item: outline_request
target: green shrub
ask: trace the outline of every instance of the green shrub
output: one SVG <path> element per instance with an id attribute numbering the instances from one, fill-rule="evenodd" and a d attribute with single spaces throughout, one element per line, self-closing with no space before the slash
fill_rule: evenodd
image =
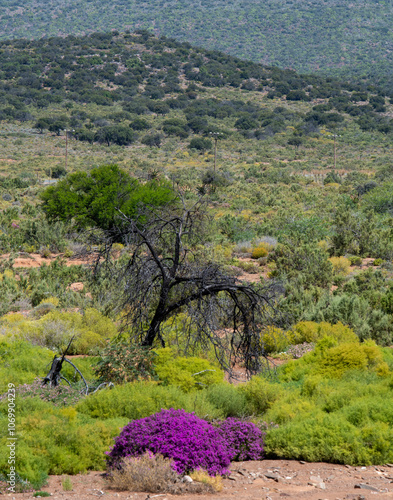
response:
<path id="1" fill-rule="evenodd" d="M 331 378 L 340 378 L 346 372 L 350 370 L 370 370 L 375 371 L 382 376 L 387 376 L 390 372 L 388 366 L 383 360 L 382 354 L 380 348 L 376 346 L 374 342 L 369 341 L 363 344 L 346 343 L 333 347 L 322 353 L 318 364 L 317 371 Z"/>
<path id="2" fill-rule="evenodd" d="M 211 150 L 212 148 L 212 142 L 208 139 L 200 137 L 198 137 L 191 139 L 191 140 L 188 147 L 191 149 L 195 149 L 200 151 Z"/>
<path id="3" fill-rule="evenodd" d="M 367 367 L 367 357 L 365 353 L 362 349 L 356 349 L 356 345 L 352 343 L 347 343 L 330 349 L 324 354 L 320 360 L 318 368 L 319 373 L 324 374 L 330 378 L 341 377 L 346 370 L 365 370 Z"/>
<path id="4" fill-rule="evenodd" d="M 18 321 L 8 316 L 4 317 L 3 320 L 7 327 L 7 334 L 18 339 L 22 339 L 41 346 L 60 352 L 66 348 L 71 338 L 75 337 L 68 352 L 70 354 L 88 354 L 95 350 L 99 347 L 104 345 L 105 339 L 113 337 L 117 332 L 117 327 L 112 321 L 93 308 L 88 308 L 83 315 L 76 312 L 64 312 L 52 309 L 56 306 L 51 302 L 48 303 L 44 302 L 37 307 L 50 308 L 43 311 L 44 315 L 38 319 L 33 320 L 27 319 L 22 316 L 18 317 Z"/>
<path id="5" fill-rule="evenodd" d="M 332 257 L 328 260 L 332 263 L 333 267 L 333 270 L 334 274 L 337 274 L 345 276 L 349 273 L 349 269 L 351 264 L 351 261 L 345 257 Z"/>
<path id="6" fill-rule="evenodd" d="M 322 322 L 318 323 L 310 321 L 304 321 L 296 324 L 288 333 L 289 339 L 292 344 L 300 344 L 306 342 L 315 342 L 326 336 L 333 337 L 338 343 L 347 342 L 357 342 L 358 338 L 354 331 L 340 322 L 333 325 L 326 322 Z"/>
<path id="7" fill-rule="evenodd" d="M 337 339 L 333 337 L 325 336 L 317 342 L 315 350 L 305 355 L 301 359 L 294 361 L 290 361 L 280 370 L 280 377 L 282 381 L 296 381 L 303 380 L 306 376 L 314 374 L 319 374 L 328 379 L 335 379 L 343 377 L 348 372 L 360 370 L 365 373 L 373 373 L 380 377 L 387 377 L 391 373 L 389 367 L 384 358 L 382 349 L 376 345 L 373 341 L 368 341 L 362 344 L 355 342 L 338 343 Z"/>
<path id="8" fill-rule="evenodd" d="M 284 331 L 276 327 L 271 326 L 264 329 L 261 334 L 262 338 L 263 346 L 266 353 L 281 352 L 291 343 L 290 338 Z"/>
<path id="9" fill-rule="evenodd" d="M 151 380 L 155 375 L 153 365 L 155 354 L 151 349 L 137 345 L 132 345 L 129 339 L 111 341 L 113 342 L 108 341 L 106 347 L 100 351 L 100 355 L 94 367 L 94 371 L 96 375 L 102 382 L 125 383 L 137 380 Z"/>
<path id="10" fill-rule="evenodd" d="M 246 399 L 246 405 L 247 413 L 253 415 L 260 415 L 267 411 L 280 396 L 281 391 L 279 384 L 271 384 L 265 379 L 259 376 L 254 376 L 250 381 L 239 389 L 244 395 Z"/>
<path id="11" fill-rule="evenodd" d="M 333 277 L 333 268 L 332 264 L 328 259 L 328 254 L 317 246 L 310 244 L 304 244 L 300 246 L 279 244 L 269 256 L 269 258 L 275 265 L 272 275 L 279 277 L 285 277 L 291 280 L 297 280 L 306 289 L 312 287 L 316 287 L 326 288 L 330 287 Z"/>
<path id="12" fill-rule="evenodd" d="M 75 474 L 88 470 L 102 470 L 105 465 L 105 453 L 112 443 L 112 439 L 118 434 L 119 428 L 127 423 L 128 419 L 121 419 L 109 420 L 105 422 L 92 419 L 85 415 L 81 416 L 72 408 L 56 408 L 51 404 L 36 398 L 18 400 L 18 434 L 24 438 L 18 440 L 18 450 L 17 471 L 21 477 L 28 480 L 39 488 L 48 474 Z M 9 466 L 7 462 L 6 436 L 0 439 L 0 472 L 8 472 Z M 6 426 L 7 407 L 6 402 L 0 404 L 0 425 Z"/>
<path id="13" fill-rule="evenodd" d="M 265 438 L 265 452 L 267 457 L 272 456 L 318 462 L 341 463 L 356 465 L 362 464 L 367 465 L 382 463 L 390 460 L 393 454 L 389 443 L 393 436 L 392 430 L 385 424 L 359 429 L 346 420 L 344 416 L 336 413 L 326 414 L 317 410 L 314 415 L 308 419 L 300 418 L 293 420 L 286 425 L 270 431 Z"/>
<path id="14" fill-rule="evenodd" d="M 72 491 L 73 489 L 72 481 L 71 481 L 69 477 L 67 477 L 63 479 L 62 483 L 63 491 Z"/>
<path id="15" fill-rule="evenodd" d="M 0 395 L 6 391 L 8 383 L 12 382 L 16 386 L 20 384 L 32 383 L 37 376 L 45 376 L 48 370 L 48 365 L 51 361 L 53 357 L 53 353 L 45 348 L 34 346 L 27 342 L 18 340 L 12 341 L 0 338 Z"/>
<path id="16" fill-rule="evenodd" d="M 246 394 L 233 385 L 228 383 L 223 383 L 221 384 L 213 385 L 207 388 L 206 391 L 207 398 L 210 403 L 215 406 L 221 411 L 224 418 L 233 417 L 242 417 L 246 416 Z"/>
<path id="17" fill-rule="evenodd" d="M 362 264 L 362 258 L 358 256 L 350 256 L 348 258 L 352 266 L 361 266 Z"/>
<path id="18" fill-rule="evenodd" d="M 377 260 L 376 258 L 373 262 L 373 266 L 378 266 L 382 265 L 384 261 L 382 260 L 384 259 L 379 258 Z"/>
<path id="19" fill-rule="evenodd" d="M 146 417 L 163 409 L 178 409 L 182 408 L 189 412 L 195 411 L 199 417 L 221 418 L 222 412 L 212 404 L 210 402 L 205 392 L 186 394 L 176 387 L 172 386 L 161 386 L 154 382 L 133 382 L 110 389 L 101 390 L 96 393 L 89 396 L 76 406 L 78 412 L 85 414 L 97 419 L 104 419 L 121 417 L 125 417 L 129 420 L 127 421 Z"/>
<path id="20" fill-rule="evenodd" d="M 233 263 L 238 267 L 244 271 L 244 272 L 252 274 L 258 274 L 260 271 L 259 266 L 253 262 L 240 260 L 234 259 Z"/>
<path id="21" fill-rule="evenodd" d="M 213 364 L 207 360 L 195 357 L 174 357 L 174 353 L 171 348 L 156 349 L 157 356 L 154 361 L 155 369 L 159 379 L 167 385 L 172 385 L 180 387 L 184 392 L 188 392 L 192 390 L 199 389 L 215 384 L 221 383 L 224 378 L 224 373 L 218 366 Z"/>
<path id="22" fill-rule="evenodd" d="M 387 442 L 392 439 L 393 404 L 391 398 L 390 379 L 379 378 L 375 370 L 383 353 L 381 349 L 371 343 L 366 346 L 363 359 L 357 355 L 350 357 L 345 344 L 327 349 L 326 354 L 336 359 L 338 347 L 349 369 L 338 379 L 333 369 L 320 371 L 321 358 L 315 354 L 308 356 L 307 362 L 303 359 L 291 362 L 292 368 L 289 372 L 297 375 L 285 383 L 281 373 L 281 397 L 276 399 L 264 415 L 266 421 L 273 421 L 279 426 L 268 429 L 265 448 L 267 457 L 295 458 L 304 460 L 349 463 L 353 465 L 385 463 L 392 458 L 393 453 Z M 372 363 L 370 367 L 360 370 L 352 369 Z M 353 344 L 355 350 L 363 348 L 361 344 Z M 286 366 L 279 369 L 280 372 L 288 371 Z"/>
<path id="23" fill-rule="evenodd" d="M 268 254 L 268 250 L 262 245 L 260 245 L 252 249 L 252 251 L 251 255 L 253 259 L 258 259 L 264 257 L 266 257 Z"/>

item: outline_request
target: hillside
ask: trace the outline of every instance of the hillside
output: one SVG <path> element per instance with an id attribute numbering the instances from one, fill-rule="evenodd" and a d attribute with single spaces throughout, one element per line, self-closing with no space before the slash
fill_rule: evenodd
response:
<path id="1" fill-rule="evenodd" d="M 210 49 L 219 50 L 241 58 L 272 65 L 291 68 L 301 72 L 321 72 L 329 75 L 387 77 L 391 74 L 390 58 L 393 45 L 393 36 L 390 20 L 393 14 L 393 3 L 373 0 L 345 2 L 337 0 L 237 0 L 225 1 L 219 0 L 191 2 L 187 0 L 173 1 L 152 0 L 143 2 L 116 0 L 109 3 L 102 0 L 73 0 L 66 4 L 59 0 L 48 2 L 37 0 L 23 4 L 17 1 L 1 0 L 0 33 L 2 39 L 23 37 L 34 38 L 73 34 L 79 35 L 98 31 L 121 30 L 141 28 L 152 30 L 155 34 L 168 36 Z"/>
<path id="2" fill-rule="evenodd" d="M 51 478 L 50 484 L 81 495 L 80 471 L 103 471 L 113 439 L 125 425 L 160 412 L 171 432 L 183 418 L 201 418 L 200 430 L 215 421 L 241 431 L 240 444 L 247 440 L 254 466 L 260 458 L 338 463 L 350 465 L 392 464 L 393 312 L 393 94 L 375 84 L 298 73 L 260 64 L 139 30 L 133 33 L 110 32 L 79 36 L 1 40 L 0 44 L 0 422 L 10 433 L 0 438 L 0 492 L 6 491 L 10 467 L 7 441 L 14 435 L 11 405 L 16 401 L 18 446 L 15 481 L 18 492 L 45 487 L 48 475 L 62 475 L 61 481 Z M 67 350 L 75 363 L 63 367 L 64 385 L 46 376 L 53 354 Z M 314 468 L 306 489 L 310 496 L 323 484 L 330 496 L 339 494 L 321 468 Z M 355 474 L 383 494 L 389 494 L 386 473 L 379 480 L 364 467 Z M 172 470 L 167 483 L 152 481 L 161 493 L 183 484 Z M 145 482 L 152 474 L 143 472 L 141 485 L 127 483 L 126 489 L 155 492 Z M 196 448 L 177 431 L 173 451 Z M 194 431 L 200 457 L 216 457 Z M 243 460 L 231 442 L 221 444 L 237 460 Z M 237 487 L 250 478 L 237 474 L 233 486 Z M 155 434 L 164 443 L 171 441 L 161 431 Z M 197 478 L 208 485 L 207 473 Z M 197 469 L 211 466 L 197 461 Z M 274 474 L 268 481 L 282 480 Z"/>
<path id="3" fill-rule="evenodd" d="M 264 66 L 228 56 L 220 52 L 197 49 L 188 44 L 152 36 L 142 31 L 136 34 L 95 34 L 83 37 L 54 38 L 36 41 L 18 40 L 0 42 L 0 117 L 2 121 L 3 151 L 0 167 L 7 174 L 11 162 L 15 173 L 27 167 L 40 176 L 49 169 L 64 168 L 65 141 L 64 130 L 68 128 L 70 137 L 78 140 L 69 142 L 68 167 L 73 170 L 111 160 L 127 165 L 130 159 L 146 165 L 152 170 L 173 169 L 179 161 L 183 165 L 200 163 L 201 153 L 211 152 L 215 134 L 219 134 L 218 155 L 220 168 L 237 170 L 243 161 L 250 165 L 248 175 L 258 178 L 271 168 L 278 173 L 277 179 L 303 171 L 324 170 L 335 166 L 340 169 L 370 171 L 389 160 L 393 125 L 391 100 L 385 96 L 386 92 L 375 87 L 311 75 L 299 75 L 293 71 Z M 338 135 L 336 157 L 334 161 L 334 135 Z M 211 158 L 206 158 L 205 167 L 213 167 Z M 182 179 L 186 174 L 184 170 L 178 174 Z"/>
<path id="4" fill-rule="evenodd" d="M 298 320 L 324 318 L 329 322 L 335 309 L 326 314 L 328 295 L 312 295 L 310 285 L 325 291 L 334 283 L 338 301 L 350 293 L 358 301 L 347 307 L 362 308 L 354 315 L 333 317 L 387 342 L 391 337 L 391 321 L 386 315 L 391 306 L 371 297 L 369 285 L 388 295 L 393 249 L 391 241 L 392 213 L 392 102 L 379 88 L 264 66 L 212 51 L 140 32 L 132 34 L 97 34 L 81 37 L 4 41 L 0 45 L 0 176 L 0 253 L 10 255 L 11 263 L 3 262 L 2 267 L 12 266 L 17 252 L 40 253 L 44 257 L 61 252 L 71 256 L 83 249 L 68 219 L 51 224 L 39 206 L 42 189 L 73 171 L 90 172 L 101 165 L 116 164 L 142 183 L 152 178 L 167 181 L 191 201 L 205 193 L 214 222 L 207 249 L 221 262 L 236 267 L 236 272 L 256 275 L 250 280 L 289 277 L 288 299 L 283 307 Z M 3 282 L 2 313 L 40 302 L 46 286 L 67 305 L 91 303 L 108 310 L 100 294 L 81 298 L 68 288 L 73 282 L 54 283 L 25 288 L 26 283 Z M 351 267 L 353 273 L 365 273 L 367 285 L 346 282 Z M 285 248 L 268 262 L 265 256 L 278 241 Z M 378 271 L 375 277 L 367 267 L 375 262 Z M 83 273 L 69 276 L 76 282 L 83 281 Z M 258 240 L 267 241 L 267 247 L 258 251 Z M 327 261 L 328 257 L 339 259 L 334 265 Z M 375 308 L 381 316 L 369 316 Z"/>
<path id="5" fill-rule="evenodd" d="M 188 44 L 151 36 L 144 31 L 134 34 L 97 34 L 81 37 L 4 41 L 0 45 L 0 115 L 1 121 L 0 178 L 0 253 L 17 252 L 67 252 L 71 255 L 78 246 L 67 222 L 49 226 L 39 206 L 39 195 L 43 187 L 70 172 L 89 171 L 95 167 L 115 163 L 139 180 L 165 179 L 192 199 L 204 193 L 209 195 L 209 209 L 215 218 L 217 255 L 245 271 L 267 276 L 272 273 L 265 261 L 261 269 L 253 262 L 229 258 L 232 250 L 225 250 L 227 245 L 241 244 L 235 252 L 249 257 L 252 242 L 263 236 L 294 245 L 319 244 L 332 255 L 352 255 L 363 273 L 362 258 L 376 259 L 377 264 L 391 259 L 391 157 L 393 148 L 391 100 L 379 88 L 264 66 L 231 57 L 222 53 L 195 48 Z M 5 313 L 21 293 L 12 288 L 2 307 Z M 293 304 L 300 319 L 310 305 L 301 305 L 295 295 Z M 276 275 L 289 273 L 285 259 L 292 259 L 288 253 Z M 307 278 L 326 285 L 333 278 L 321 279 L 316 273 Z M 315 273 L 319 249 L 308 272 Z M 344 290 L 345 282 L 339 277 L 335 282 Z M 297 267 L 303 268 L 301 257 Z"/>

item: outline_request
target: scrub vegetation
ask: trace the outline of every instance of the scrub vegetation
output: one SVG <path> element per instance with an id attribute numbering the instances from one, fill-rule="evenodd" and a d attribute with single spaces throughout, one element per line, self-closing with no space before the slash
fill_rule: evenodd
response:
<path id="1" fill-rule="evenodd" d="M 211 476 L 225 474 L 231 459 L 287 458 L 358 465 L 393 463 L 392 443 L 393 337 L 393 237 L 392 96 L 386 88 L 267 67 L 164 38 L 156 38 L 144 30 L 134 33 L 110 33 L 76 37 L 5 41 L 0 44 L 0 385 L 0 424 L 7 426 L 7 383 L 15 383 L 18 418 L 18 475 L 20 488 L 41 488 L 49 474 L 71 474 L 108 467 L 109 480 L 121 488 L 152 488 L 140 480 L 142 471 L 150 470 L 165 478 L 160 491 L 175 491 L 185 471 L 209 488 L 219 489 L 220 481 Z M 67 349 L 73 365 L 65 363 L 62 382 L 58 387 L 40 386 L 53 359 Z M 197 462 L 203 455 L 191 441 L 202 446 L 204 432 L 215 434 L 217 455 L 208 463 Z M 179 443 L 157 438 L 163 428 L 168 431 L 181 420 L 192 427 Z M 0 439 L 0 474 L 7 474 L 6 437 Z M 118 468 L 114 472 L 110 457 L 116 457 Z M 150 436 L 150 447 L 139 441 Z"/>

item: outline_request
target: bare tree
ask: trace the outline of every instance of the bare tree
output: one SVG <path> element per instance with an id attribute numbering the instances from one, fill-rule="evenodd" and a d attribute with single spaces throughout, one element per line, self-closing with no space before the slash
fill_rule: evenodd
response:
<path id="1" fill-rule="evenodd" d="M 213 346 L 217 357 L 224 369 L 231 371 L 236 362 L 243 362 L 249 374 L 259 372 L 265 353 L 261 337 L 262 329 L 273 322 L 277 315 L 274 307 L 275 299 L 274 287 L 260 284 L 255 285 L 241 282 L 208 257 L 202 245 L 206 226 L 210 221 L 201 201 L 188 208 L 183 201 L 176 208 L 170 207 L 159 210 L 145 207 L 134 220 L 121 213 L 122 221 L 118 228 L 105 233 L 104 260 L 97 261 L 96 271 L 109 266 L 115 266 L 117 270 L 117 283 L 122 289 L 122 307 L 127 313 L 127 318 L 134 340 L 145 346 L 152 346 L 160 342 L 163 347 L 166 341 L 164 325 L 183 311 L 185 319 L 181 334 L 183 348 L 190 353 L 197 346 L 209 349 Z M 112 242 L 123 240 L 130 252 L 127 260 L 116 264 L 109 258 Z"/>

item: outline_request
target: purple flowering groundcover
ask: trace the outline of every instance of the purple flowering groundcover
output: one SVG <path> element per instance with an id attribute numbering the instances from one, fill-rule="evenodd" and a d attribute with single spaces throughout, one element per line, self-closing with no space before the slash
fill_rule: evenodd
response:
<path id="1" fill-rule="evenodd" d="M 177 410 L 169 409 L 141 419 L 130 422 L 115 440 L 115 444 L 108 454 L 107 464 L 110 468 L 117 467 L 122 459 L 128 456 L 141 456 L 147 451 L 173 459 L 173 467 L 177 473 L 182 474 L 198 469 L 204 469 L 211 475 L 225 475 L 229 473 L 229 465 L 232 460 L 256 460 L 262 458 L 263 448 L 263 433 L 254 424 L 232 418 L 220 423 L 218 428 L 192 413 L 188 413 L 181 409 Z"/>

